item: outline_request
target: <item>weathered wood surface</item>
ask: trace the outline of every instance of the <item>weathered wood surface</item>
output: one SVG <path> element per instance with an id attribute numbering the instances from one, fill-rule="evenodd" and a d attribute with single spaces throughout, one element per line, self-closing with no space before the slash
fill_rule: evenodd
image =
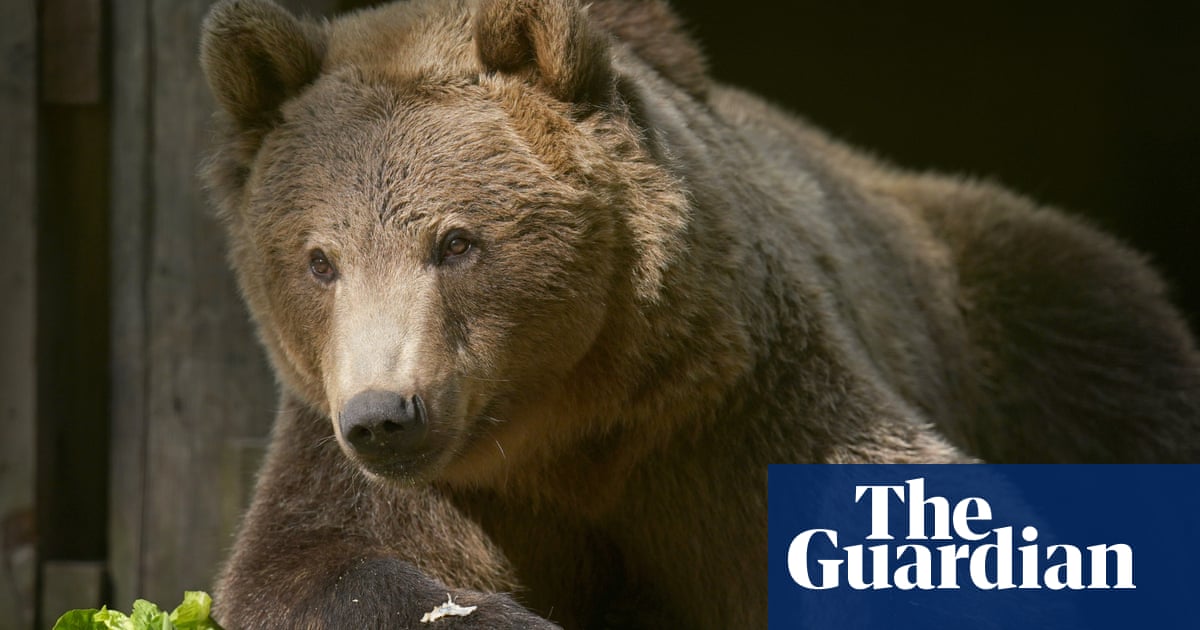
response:
<path id="1" fill-rule="evenodd" d="M 148 196 L 150 189 L 148 118 L 150 113 L 146 16 L 148 8 L 147 0 L 125 0 L 111 4 L 113 98 L 110 218 L 111 278 L 112 291 L 110 404 L 112 439 L 110 466 L 109 569 L 113 587 L 113 606 L 125 606 L 141 593 L 141 561 L 145 470 L 146 434 L 145 394 L 148 378 L 145 357 L 146 318 L 145 309 L 145 259 L 150 222 Z"/>
<path id="2" fill-rule="evenodd" d="M 65 105 L 97 104 L 103 96 L 103 73 L 100 66 L 104 62 L 102 17 L 103 9 L 101 0 L 43 0 L 41 14 L 41 97 L 43 102 Z"/>
<path id="3" fill-rule="evenodd" d="M 104 561 L 47 561 L 42 564 L 41 615 L 42 625 L 49 627 L 66 611 L 86 607 L 98 607 L 102 601 L 104 578 L 106 567 Z"/>
<path id="4" fill-rule="evenodd" d="M 213 105 L 198 64 L 199 27 L 209 3 L 162 0 L 133 0 L 113 4 L 114 78 L 112 239 L 113 259 L 113 500 L 111 508 L 110 552 L 115 604 L 123 605 L 139 596 L 169 604 L 178 600 L 184 589 L 208 589 L 232 542 L 232 534 L 275 411 L 276 388 L 228 269 L 222 231 L 205 199 L 197 174 L 207 145 Z M 332 2 L 284 2 L 299 13 L 328 14 Z"/>
<path id="5" fill-rule="evenodd" d="M 32 628 L 34 622 L 35 546 L 35 458 L 36 368 L 35 364 L 36 302 L 36 88 L 36 3 L 32 0 L 8 0 L 0 5 L 0 200 L 0 223 L 0 250 L 5 257 L 0 269 L 0 283 L 6 293 L 0 317 L 0 521 L 0 611 L 4 611 L 0 627 Z"/>

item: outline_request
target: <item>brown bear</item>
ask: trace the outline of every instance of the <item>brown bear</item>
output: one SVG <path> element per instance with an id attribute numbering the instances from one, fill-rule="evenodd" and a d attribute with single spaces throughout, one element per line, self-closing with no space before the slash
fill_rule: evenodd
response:
<path id="1" fill-rule="evenodd" d="M 202 63 L 220 108 L 216 147 L 205 176 L 228 231 L 232 265 L 283 390 L 272 446 L 215 598 L 218 620 L 232 628 L 409 628 L 448 597 L 473 612 L 436 621 L 447 628 L 567 627 L 745 628 L 766 626 L 767 464 L 793 462 L 1024 462 L 1195 461 L 1200 453 L 1200 357 L 1183 321 L 1164 298 L 1164 286 L 1137 254 L 1074 220 L 988 183 L 906 172 L 857 153 L 755 97 L 707 79 L 701 54 L 658 0 L 413 0 L 346 15 L 328 23 L 297 19 L 268 0 L 229 0 L 215 5 L 203 27 Z"/>

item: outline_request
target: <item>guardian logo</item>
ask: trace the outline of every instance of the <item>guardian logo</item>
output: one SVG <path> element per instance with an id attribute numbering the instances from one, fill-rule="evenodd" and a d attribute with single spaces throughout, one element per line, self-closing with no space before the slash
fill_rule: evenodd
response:
<path id="1" fill-rule="evenodd" d="M 770 467 L 769 601 L 771 628 L 835 629 L 856 628 L 968 628 L 972 629 L 1198 627 L 1193 603 L 1200 572 L 1200 466 L 787 465 Z"/>
<path id="2" fill-rule="evenodd" d="M 934 496 L 926 498 L 924 478 L 907 480 L 903 485 L 859 485 L 854 487 L 854 502 L 869 499 L 871 521 L 868 541 L 892 541 L 896 538 L 889 529 L 889 508 L 907 507 L 906 544 L 853 544 L 838 549 L 838 531 L 830 529 L 809 529 L 797 535 L 788 547 L 788 571 L 796 584 L 808 589 L 830 589 L 839 587 L 844 569 L 847 586 L 854 589 L 959 589 L 959 575 L 979 589 L 1009 589 L 1019 587 L 1013 576 L 1020 575 L 1019 589 L 1082 589 L 1133 588 L 1133 552 L 1129 544 L 1088 545 L 1086 555 L 1076 546 L 1065 544 L 1048 545 L 1043 551 L 1036 543 L 1018 546 L 1019 569 L 1014 554 L 1013 525 L 986 530 L 993 517 L 990 503 L 982 497 L 967 497 L 952 506 L 946 497 Z M 1024 542 L 1033 543 L 1039 538 L 1036 526 L 1026 525 L 1019 535 Z M 810 559 L 815 557 L 821 568 L 819 582 L 815 584 L 809 570 Z M 1108 567 L 1110 554 L 1116 565 L 1115 584 L 1110 583 Z M 1042 560 L 1059 561 L 1042 570 Z M 927 529 L 927 509 L 934 516 Z M 957 541 L 963 542 L 931 545 L 935 541 Z M 1085 567 L 1091 580 L 1084 584 Z M 940 577 L 934 582 L 935 564 Z"/>

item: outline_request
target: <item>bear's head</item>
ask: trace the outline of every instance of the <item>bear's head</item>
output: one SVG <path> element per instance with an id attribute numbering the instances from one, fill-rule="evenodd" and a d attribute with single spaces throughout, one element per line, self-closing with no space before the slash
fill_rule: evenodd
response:
<path id="1" fill-rule="evenodd" d="M 268 0 L 232 0 L 215 5 L 204 26 L 201 61 L 220 110 L 218 145 L 204 175 L 229 231 L 231 263 L 283 387 L 328 416 L 343 450 L 366 470 L 384 477 L 431 478 L 478 450 L 513 458 L 531 428 L 514 419 L 517 411 L 559 391 L 589 355 L 604 355 L 612 370 L 640 306 L 657 300 L 662 272 L 680 252 L 687 204 L 670 176 L 649 158 L 614 71 L 610 40 L 575 0 L 421 0 L 355 13 L 328 24 L 300 20 Z"/>

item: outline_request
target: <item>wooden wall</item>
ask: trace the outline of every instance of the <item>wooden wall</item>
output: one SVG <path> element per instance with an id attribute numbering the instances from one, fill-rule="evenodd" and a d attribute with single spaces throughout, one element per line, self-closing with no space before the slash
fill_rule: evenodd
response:
<path id="1" fill-rule="evenodd" d="M 227 267 L 222 229 L 213 217 L 196 175 L 207 145 L 213 103 L 198 65 L 199 27 L 208 5 L 207 1 L 135 0 L 113 3 L 113 93 L 112 216 L 113 321 L 112 328 L 112 502 L 110 506 L 110 569 L 114 601 L 121 605 L 139 596 L 166 604 L 177 601 L 184 589 L 210 589 L 218 565 L 226 552 L 276 408 L 274 382 Z M 331 3 L 283 2 L 296 12 L 324 13 Z"/>
<path id="2" fill-rule="evenodd" d="M 35 171 L 36 157 L 36 3 L 32 0 L 10 0 L 0 4 L 0 116 L 0 222 L 0 255 L 0 286 L 7 292 L 0 313 L 0 498 L 0 612 L 0 619 L 10 620 L 27 629 L 34 623 L 34 596 L 36 563 L 34 531 L 35 513 L 35 426 L 36 366 L 35 361 L 36 243 L 35 228 L 37 203 Z"/>
<path id="3" fill-rule="evenodd" d="M 37 427 L 36 453 L 40 623 L 43 627 L 76 602 L 102 600 L 106 552 L 107 484 L 109 425 L 107 380 L 109 303 L 108 250 L 108 160 L 109 135 L 102 2 L 98 0 L 41 0 L 38 4 L 38 35 L 37 214 L 36 387 Z"/>

